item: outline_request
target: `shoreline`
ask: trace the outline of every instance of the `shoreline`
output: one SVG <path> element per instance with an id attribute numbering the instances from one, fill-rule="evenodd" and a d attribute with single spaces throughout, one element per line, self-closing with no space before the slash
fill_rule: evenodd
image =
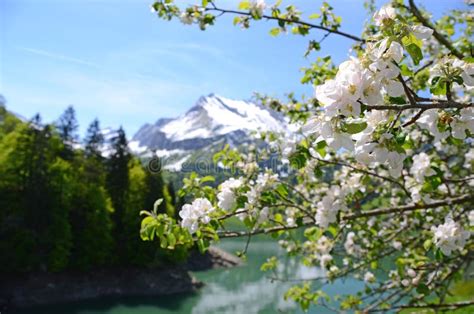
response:
<path id="1" fill-rule="evenodd" d="M 85 273 L 69 271 L 60 273 L 40 273 L 26 274 L 21 278 L 10 278 L 0 284 L 0 314 L 9 313 L 15 309 L 32 308 L 39 306 L 83 301 L 104 298 L 114 298 L 142 296 L 163 296 L 175 294 L 194 292 L 205 284 L 192 277 L 191 271 L 202 271 L 211 269 L 235 267 L 241 264 L 240 259 L 235 256 L 216 247 L 212 247 L 204 254 L 195 251 L 191 253 L 188 259 L 184 264 L 150 269 L 137 267 L 117 268 L 108 268 L 93 270 Z"/>

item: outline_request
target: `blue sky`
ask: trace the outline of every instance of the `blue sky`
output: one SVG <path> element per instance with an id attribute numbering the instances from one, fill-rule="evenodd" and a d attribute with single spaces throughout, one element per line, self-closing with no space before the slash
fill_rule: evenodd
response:
<path id="1" fill-rule="evenodd" d="M 313 93 L 312 87 L 299 84 L 300 68 L 307 65 L 316 54 L 305 60 L 303 56 L 308 39 L 320 39 L 324 34 L 317 31 L 306 37 L 287 35 L 272 37 L 267 32 L 275 24 L 263 21 L 254 25 L 249 31 L 232 26 L 231 17 L 218 18 L 217 25 L 203 32 L 196 27 L 186 26 L 177 21 L 167 22 L 159 19 L 150 12 L 150 0 L 0 0 L 0 92 L 8 101 L 7 108 L 27 118 L 39 112 L 47 122 L 55 120 L 69 104 L 75 105 L 82 135 L 92 119 L 98 117 L 103 126 L 117 127 L 122 124 L 130 137 L 146 122 L 153 122 L 162 117 L 173 117 L 185 112 L 200 96 L 213 92 L 230 98 L 247 99 L 256 91 L 279 97 L 293 90 L 297 95 Z M 341 30 L 359 34 L 366 17 L 362 0 L 329 1 L 343 20 Z M 342 61 L 347 57 L 350 40 L 331 35 L 326 39 L 318 55 L 331 54 L 336 61 Z M 446 9 L 465 6 L 462 0 L 418 0 L 437 16 Z M 283 1 L 283 3 L 294 3 L 305 13 L 318 11 L 321 1 Z M 216 2 L 224 7 L 234 7 L 238 1 L 221 1 Z"/>

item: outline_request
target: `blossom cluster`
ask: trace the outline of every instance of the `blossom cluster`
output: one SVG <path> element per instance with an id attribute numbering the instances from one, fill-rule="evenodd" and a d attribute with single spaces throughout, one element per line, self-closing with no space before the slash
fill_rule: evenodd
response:
<path id="1" fill-rule="evenodd" d="M 252 15 L 260 17 L 261 16 L 262 16 L 265 9 L 267 5 L 266 4 L 264 0 L 252 0 L 250 3 L 250 11 Z"/>
<path id="2" fill-rule="evenodd" d="M 322 85 L 316 87 L 316 97 L 323 107 L 322 114 L 316 116 L 306 125 L 305 129 L 308 133 L 317 135 L 316 142 L 324 141 L 332 148 L 337 151 L 343 148 L 355 153 L 356 160 L 365 165 L 373 167 L 380 164 L 388 163 L 391 176 L 400 176 L 406 154 L 397 147 L 393 134 L 384 131 L 381 127 L 389 122 L 389 117 L 386 113 L 370 112 L 362 117 L 361 105 L 378 105 L 383 104 L 385 95 L 392 97 L 399 97 L 404 95 L 404 88 L 399 79 L 400 70 L 397 65 L 403 57 L 403 46 L 399 43 L 386 38 L 378 42 L 370 44 L 365 55 L 361 59 L 353 58 L 341 64 L 335 78 L 327 81 Z M 352 125 L 365 125 L 364 129 L 352 131 Z"/>
<path id="3" fill-rule="evenodd" d="M 458 250 L 462 250 L 466 242 L 470 236 L 470 232 L 464 230 L 460 224 L 454 221 L 451 217 L 446 217 L 445 223 L 432 228 L 432 232 L 434 233 L 434 242 L 440 249 L 444 254 L 449 256 L 453 251 Z"/>
<path id="4" fill-rule="evenodd" d="M 269 217 L 269 207 L 262 207 L 260 204 L 260 199 L 263 192 L 270 189 L 274 186 L 278 179 L 278 175 L 268 172 L 263 173 L 259 173 L 256 180 L 250 182 L 250 188 L 245 194 L 247 200 L 244 206 L 243 213 L 239 215 L 239 218 L 243 220 L 248 216 L 254 217 L 260 222 L 266 221 Z"/>
<path id="5" fill-rule="evenodd" d="M 474 108 L 471 104 L 474 69 L 471 63 L 447 56 L 429 66 L 421 51 L 433 43 L 432 30 L 403 17 L 404 12 L 387 5 L 375 13 L 373 19 L 380 32 L 364 41 L 364 48 L 337 67 L 326 66 L 315 88 L 315 98 L 308 102 L 298 101 L 291 96 L 287 105 L 278 102 L 274 107 L 287 114 L 292 126 L 280 133 L 260 133 L 259 139 L 267 142 L 266 151 L 261 153 L 259 147 L 244 146 L 249 151 L 226 155 L 221 165 L 238 168 L 239 177 L 229 178 L 215 190 L 209 187 L 199 191 L 203 197 L 183 206 L 179 214 L 182 219 L 181 226 L 197 237 L 210 237 L 205 233 L 215 226 L 211 223 L 203 234 L 195 232 L 213 218 L 221 220 L 233 216 L 239 217 L 251 233 L 276 232 L 280 244 L 289 254 L 302 254 L 305 264 L 321 266 L 329 280 L 352 272 L 372 289 L 412 288 L 418 286 L 417 293 L 436 288 L 436 280 L 441 280 L 450 269 L 442 265 L 465 255 L 466 249 L 471 247 L 469 226 L 474 226 L 474 210 L 466 211 L 462 202 L 472 191 L 474 183 L 469 177 L 474 167 L 474 150 L 471 137 L 474 133 Z M 276 5 L 268 8 L 263 0 L 243 1 L 239 9 L 248 9 L 244 18 L 260 19 L 267 8 L 277 15 Z M 378 263 L 386 256 L 393 257 L 397 266 L 384 283 L 376 281 Z M 270 170 L 259 170 L 260 163 L 256 156 L 265 158 L 277 150 L 283 159 L 277 174 Z M 182 23 L 190 24 L 197 20 L 198 11 L 189 10 L 181 13 Z M 310 225 L 305 231 L 306 240 L 293 239 L 291 232 L 282 231 Z M 432 95 L 428 99 L 417 95 L 429 89 Z M 215 229 L 219 237 L 228 231 Z M 294 134 L 293 125 L 303 132 Z M 441 266 L 431 272 L 433 264 Z M 446 217 L 444 222 L 439 223 L 439 217 Z"/>
<path id="6" fill-rule="evenodd" d="M 211 219 L 210 215 L 215 209 L 209 200 L 205 198 L 197 198 L 190 204 L 184 204 L 178 215 L 182 218 L 181 225 L 182 227 L 188 229 L 190 233 L 195 233 L 199 227 L 199 223 L 208 224 Z"/>
<path id="7" fill-rule="evenodd" d="M 317 203 L 317 211 L 315 217 L 316 222 L 319 226 L 323 228 L 328 228 L 329 224 L 335 222 L 337 217 L 337 213 L 342 210 L 346 210 L 347 208 L 345 205 L 344 200 L 341 194 L 343 192 L 338 186 L 333 186 L 322 199 L 321 201 Z"/>
<path id="8" fill-rule="evenodd" d="M 231 210 L 236 204 L 236 189 L 240 188 L 243 185 L 242 178 L 234 179 L 236 178 L 231 178 L 224 182 L 220 186 L 220 191 L 217 195 L 218 201 L 218 206 L 223 209 L 227 211 Z"/>

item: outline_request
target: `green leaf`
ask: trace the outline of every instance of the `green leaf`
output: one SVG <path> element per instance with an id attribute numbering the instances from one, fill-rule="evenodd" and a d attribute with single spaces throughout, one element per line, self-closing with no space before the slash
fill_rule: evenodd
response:
<path id="1" fill-rule="evenodd" d="M 447 89 L 447 83 L 445 79 L 443 78 L 437 77 L 432 80 L 432 85 L 430 88 L 430 92 L 435 95 L 446 95 Z"/>
<path id="2" fill-rule="evenodd" d="M 199 253 L 203 253 L 207 250 L 208 246 L 209 246 L 207 241 L 203 239 L 199 239 L 197 242 L 199 251 L 201 252 Z"/>
<path id="3" fill-rule="evenodd" d="M 407 104 L 407 102 L 405 98 L 403 97 L 389 97 L 389 102 L 392 104 L 398 104 L 402 105 L 403 104 Z"/>
<path id="4" fill-rule="evenodd" d="M 401 74 L 404 76 L 409 76 L 413 75 L 413 71 L 405 64 L 401 64 L 403 65 L 400 65 Z"/>
<path id="5" fill-rule="evenodd" d="M 274 215 L 274 220 L 279 223 L 283 222 L 283 218 L 281 214 L 279 213 L 278 213 Z"/>
<path id="6" fill-rule="evenodd" d="M 268 258 L 265 263 L 262 264 L 260 269 L 265 272 L 270 270 L 274 270 L 277 266 L 277 262 L 278 262 L 277 258 L 275 256 L 271 256 L 273 257 Z"/>
<path id="7" fill-rule="evenodd" d="M 284 198 L 286 198 L 288 195 L 288 188 L 283 184 L 279 184 L 276 189 L 276 192 L 281 196 Z"/>
<path id="8" fill-rule="evenodd" d="M 350 134 L 356 134 L 361 132 L 366 129 L 367 125 L 367 123 L 365 122 L 357 122 L 353 123 L 345 123 L 343 126 L 343 131 L 344 131 Z"/>
<path id="9" fill-rule="evenodd" d="M 326 141 L 319 141 L 316 146 L 316 150 L 320 155 L 320 156 L 324 158 L 326 155 L 326 149 L 327 145 Z"/>
<path id="10" fill-rule="evenodd" d="M 202 0 L 202 7 L 207 7 L 208 3 L 208 0 Z"/>
<path id="11" fill-rule="evenodd" d="M 406 49 L 410 55 L 415 65 L 418 65 L 421 60 L 422 60 L 423 56 L 421 49 L 416 44 L 412 43 L 408 45 L 407 44 Z"/>
<path id="12" fill-rule="evenodd" d="M 456 76 L 452 78 L 454 82 L 455 82 L 460 85 L 462 85 L 464 82 L 463 78 L 460 76 Z"/>
<path id="13" fill-rule="evenodd" d="M 424 242 L 423 246 L 426 251 L 430 251 L 428 250 L 430 249 L 432 244 L 432 240 L 430 239 L 429 239 L 425 241 Z"/>
<path id="14" fill-rule="evenodd" d="M 302 152 L 297 152 L 295 153 L 289 157 L 289 161 L 291 166 L 296 169 L 300 169 L 304 167 L 306 163 L 307 158 L 306 157 Z"/>
<path id="15" fill-rule="evenodd" d="M 246 10 L 250 9 L 250 1 L 246 0 L 239 2 L 238 8 L 241 10 Z"/>
<path id="16" fill-rule="evenodd" d="M 163 249 L 168 247 L 168 243 L 166 237 L 164 236 L 160 238 L 160 247 L 163 248 Z"/>
<path id="17" fill-rule="evenodd" d="M 173 233 L 169 233 L 171 234 L 168 234 L 168 248 L 170 249 L 174 249 L 174 248 L 176 244 L 176 238 L 174 234 Z"/>
<path id="18" fill-rule="evenodd" d="M 372 261 L 370 264 L 371 269 L 375 269 L 374 270 L 378 268 L 378 262 L 376 261 Z"/>
<path id="19" fill-rule="evenodd" d="M 334 239 L 334 236 L 335 238 L 338 233 L 338 228 L 337 228 L 334 226 L 329 226 L 327 230 L 328 231 L 330 232 Z"/>
<path id="20" fill-rule="evenodd" d="M 216 179 L 212 176 L 208 175 L 209 176 L 202 177 L 200 180 L 200 182 L 201 184 L 207 182 L 214 182 L 215 180 Z"/>
<path id="21" fill-rule="evenodd" d="M 309 16 L 309 19 L 316 19 L 320 18 L 321 15 L 316 13 L 312 14 Z"/>
<path id="22" fill-rule="evenodd" d="M 160 238 L 163 237 L 164 231 L 165 229 L 165 225 L 163 224 L 159 224 L 161 225 L 158 225 L 155 231 L 156 235 Z"/>
<path id="23" fill-rule="evenodd" d="M 304 231 L 304 236 L 313 242 L 318 240 L 322 235 L 323 233 L 321 229 L 317 227 L 310 227 Z"/>
<path id="24" fill-rule="evenodd" d="M 234 16 L 233 23 L 234 26 L 240 23 L 241 21 L 241 17 L 237 16 L 235 18 Z M 214 159 L 218 159 L 220 156 L 217 154 L 215 154 L 213 158 Z M 218 156 L 217 158 L 215 157 Z"/>
<path id="25" fill-rule="evenodd" d="M 322 178 L 324 174 L 322 170 L 318 167 L 314 168 L 314 173 L 317 178 Z"/>
<path id="26" fill-rule="evenodd" d="M 425 296 L 430 294 L 430 290 L 426 284 L 421 283 L 417 286 L 416 291 L 419 293 L 425 295 Z"/>
<path id="27" fill-rule="evenodd" d="M 277 27 L 273 28 L 270 31 L 270 35 L 274 36 L 278 36 L 280 34 L 281 30 L 281 28 Z"/>
<path id="28" fill-rule="evenodd" d="M 148 216 L 143 219 L 141 223 L 140 236 L 142 240 L 147 241 L 152 241 L 154 237 L 155 231 L 157 224 L 155 218 Z"/>

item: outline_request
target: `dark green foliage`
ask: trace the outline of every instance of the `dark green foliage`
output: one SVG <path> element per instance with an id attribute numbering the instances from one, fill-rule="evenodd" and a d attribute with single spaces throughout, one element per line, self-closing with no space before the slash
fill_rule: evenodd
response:
<path id="1" fill-rule="evenodd" d="M 126 208 L 128 200 L 130 184 L 129 171 L 129 164 L 131 160 L 131 155 L 128 148 L 128 144 L 124 130 L 120 128 L 117 133 L 117 135 L 112 138 L 112 154 L 106 162 L 107 170 L 107 178 L 106 182 L 107 190 L 111 198 L 114 210 L 112 214 L 112 218 L 114 225 L 113 234 L 116 244 L 116 248 L 118 261 L 125 260 L 123 243 L 124 241 L 124 220 Z"/>
<path id="2" fill-rule="evenodd" d="M 54 134 L 52 127 L 48 125 L 42 126 L 40 117 L 36 116 L 29 124 L 20 126 L 17 133 L 12 132 L 2 140 L 2 144 L 11 144 L 12 149 L 7 154 L 3 155 L 1 168 L 3 180 L 0 189 L 2 204 L 2 233 L 2 254 L 2 265 L 6 264 L 14 270 L 29 269 L 38 269 L 59 270 L 64 268 L 68 262 L 71 239 L 70 227 L 68 223 L 68 215 L 67 204 L 69 195 L 66 189 L 70 173 L 70 166 L 56 156 L 62 147 L 61 142 Z M 21 243 L 20 255 L 16 255 L 15 240 Z"/>
<path id="3" fill-rule="evenodd" d="M 92 157 L 86 158 L 78 158 L 75 161 L 75 169 L 77 169 L 74 179 L 70 218 L 74 239 L 74 245 L 72 249 L 71 260 L 72 265 L 81 269 L 87 269 L 94 265 L 105 265 L 112 255 L 112 247 L 113 241 L 111 233 L 112 224 L 110 216 L 112 209 L 111 202 L 105 190 L 105 170 L 102 164 L 96 158 Z"/>
<path id="4" fill-rule="evenodd" d="M 104 144 L 104 137 L 102 133 L 101 133 L 99 121 L 96 119 L 89 125 L 86 136 L 84 143 L 85 143 L 85 152 L 88 157 L 93 157 L 101 159 L 101 150 Z"/>
<path id="5" fill-rule="evenodd" d="M 154 204 L 157 199 L 163 198 L 164 190 L 165 185 L 164 184 L 163 179 L 160 173 L 153 172 L 149 169 L 144 169 L 145 190 L 144 199 L 144 209 L 152 209 Z M 159 212 L 164 213 L 166 212 L 166 205 L 164 201 L 159 208 Z"/>
<path id="6" fill-rule="evenodd" d="M 79 127 L 76 117 L 74 108 L 70 105 L 64 112 L 56 123 L 56 127 L 58 134 L 61 139 L 63 143 L 63 149 L 61 153 L 62 157 L 67 160 L 71 160 L 74 155 L 74 145 L 78 140 L 78 136 L 77 132 Z"/>
<path id="7" fill-rule="evenodd" d="M 140 210 L 151 210 L 156 199 L 165 198 L 160 211 L 174 213 L 174 190 L 167 187 L 160 173 L 149 173 L 129 152 L 124 131 L 120 129 L 111 144 L 112 152 L 108 158 L 104 158 L 101 153 L 104 143 L 98 120 L 94 120 L 89 127 L 84 144 L 84 149 L 76 149 L 71 145 L 78 142 L 77 131 L 74 109 L 70 106 L 59 120 L 56 126 L 43 124 L 38 114 L 30 122 L 24 123 L 8 112 L 4 106 L 0 106 L 0 263 L 3 273 L 42 271 L 59 271 L 69 269 L 87 270 L 112 265 L 156 265 L 175 260 L 174 255 L 185 256 L 186 252 L 179 252 L 171 255 L 152 242 L 145 242 L 140 239 Z"/>

